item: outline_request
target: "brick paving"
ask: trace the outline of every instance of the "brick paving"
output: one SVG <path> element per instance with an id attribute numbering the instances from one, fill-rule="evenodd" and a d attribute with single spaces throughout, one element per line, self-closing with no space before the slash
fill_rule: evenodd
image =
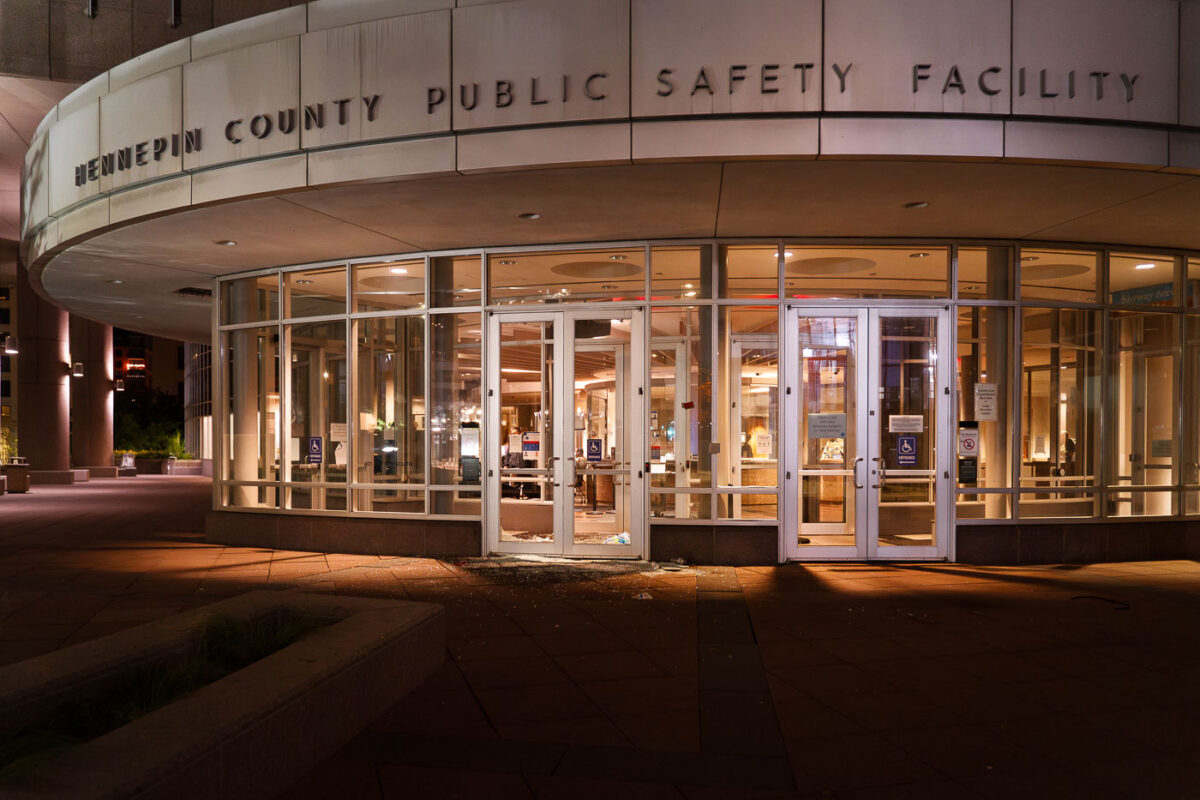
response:
<path id="1" fill-rule="evenodd" d="M 643 564 L 580 567 L 302 553 L 207 545 L 200 533 L 212 486 L 206 479 L 142 476 L 0 496 L 0 664 L 27 658 L 252 589 L 288 589 L 428 600 L 444 604 L 450 621 L 444 669 L 340 751 L 295 781 L 288 798 L 707 798 L 711 797 L 892 798 L 1200 798 L 1200 563 L 1184 561 L 1033 567 L 861 564 L 654 570 Z"/>

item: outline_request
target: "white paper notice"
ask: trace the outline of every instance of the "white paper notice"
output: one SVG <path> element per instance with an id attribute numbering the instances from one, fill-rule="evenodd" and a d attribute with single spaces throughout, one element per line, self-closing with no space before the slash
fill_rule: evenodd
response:
<path id="1" fill-rule="evenodd" d="M 999 384 L 975 383 L 975 419 L 979 421 L 998 421 Z"/>
<path id="2" fill-rule="evenodd" d="M 807 416 L 808 436 L 811 439 L 846 438 L 846 413 L 827 413 L 815 414 L 811 413 Z"/>
<path id="3" fill-rule="evenodd" d="M 755 448 L 757 457 L 762 458 L 770 458 L 772 451 L 772 441 L 773 437 L 769 434 L 763 433 L 756 434 Z"/>
<path id="4" fill-rule="evenodd" d="M 330 423 L 330 440 L 336 442 L 346 442 L 349 440 L 348 433 L 348 427 L 347 423 L 335 423 Z"/>
<path id="5" fill-rule="evenodd" d="M 889 415 L 889 433 L 921 433 L 924 429 L 924 418 L 920 415 Z"/>

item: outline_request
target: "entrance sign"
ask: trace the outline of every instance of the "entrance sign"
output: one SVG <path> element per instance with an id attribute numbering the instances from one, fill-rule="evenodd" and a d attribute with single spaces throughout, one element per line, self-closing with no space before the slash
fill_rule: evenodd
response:
<path id="1" fill-rule="evenodd" d="M 998 410 L 999 384 L 991 383 L 975 383 L 975 416 L 977 421 L 998 421 Z"/>
<path id="2" fill-rule="evenodd" d="M 305 463 L 318 465 L 322 463 L 323 457 L 323 441 L 321 437 L 308 437 L 305 441 Z"/>
<path id="3" fill-rule="evenodd" d="M 586 440 L 586 460 L 589 462 L 598 462 L 602 460 L 602 453 L 603 441 L 599 438 L 590 438 Z"/>
<path id="4" fill-rule="evenodd" d="M 829 413 L 815 414 L 811 413 L 807 415 L 808 437 L 812 439 L 845 438 L 846 432 L 846 413 Z"/>
<path id="5" fill-rule="evenodd" d="M 924 432 L 924 417 L 920 415 L 889 415 L 889 433 L 920 433 Z"/>
<path id="6" fill-rule="evenodd" d="M 897 439 L 897 464 L 900 466 L 917 466 L 918 446 L 916 436 L 899 436 Z"/>

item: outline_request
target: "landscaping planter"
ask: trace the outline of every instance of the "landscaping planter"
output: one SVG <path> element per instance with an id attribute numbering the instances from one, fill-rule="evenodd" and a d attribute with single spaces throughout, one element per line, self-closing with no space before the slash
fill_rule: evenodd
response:
<path id="1" fill-rule="evenodd" d="M 419 603 L 265 591 L 255 592 L 0 669 L 0 734 L 6 735 L 53 714 L 70 701 L 102 696 L 135 668 L 179 657 L 212 614 L 244 619 L 281 612 L 335 621 L 293 644 L 111 732 L 38 764 L 30 787 L 11 785 L 0 787 L 5 798 L 258 798 L 275 796 L 315 763 L 336 751 L 375 718 L 439 668 L 444 656 L 444 618 L 441 606 Z"/>
<path id="2" fill-rule="evenodd" d="M 134 462 L 136 470 L 140 474 L 167 474 L 167 467 L 168 459 L 162 458 L 147 458 L 137 457 Z"/>

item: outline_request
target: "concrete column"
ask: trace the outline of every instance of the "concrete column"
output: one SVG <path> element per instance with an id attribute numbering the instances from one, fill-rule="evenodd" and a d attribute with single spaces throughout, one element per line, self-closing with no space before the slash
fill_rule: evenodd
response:
<path id="1" fill-rule="evenodd" d="M 84 364 L 84 377 L 71 380 L 71 461 L 75 468 L 96 468 L 105 472 L 113 467 L 113 432 L 114 410 L 113 379 L 113 335 L 111 326 L 72 316 L 69 323 L 71 359 Z"/>
<path id="2" fill-rule="evenodd" d="M 26 269 L 20 264 L 17 271 L 18 333 L 18 425 L 19 451 L 28 461 L 33 471 L 68 471 L 70 464 L 69 439 L 69 357 L 68 314 L 36 294 L 30 284 Z"/>

